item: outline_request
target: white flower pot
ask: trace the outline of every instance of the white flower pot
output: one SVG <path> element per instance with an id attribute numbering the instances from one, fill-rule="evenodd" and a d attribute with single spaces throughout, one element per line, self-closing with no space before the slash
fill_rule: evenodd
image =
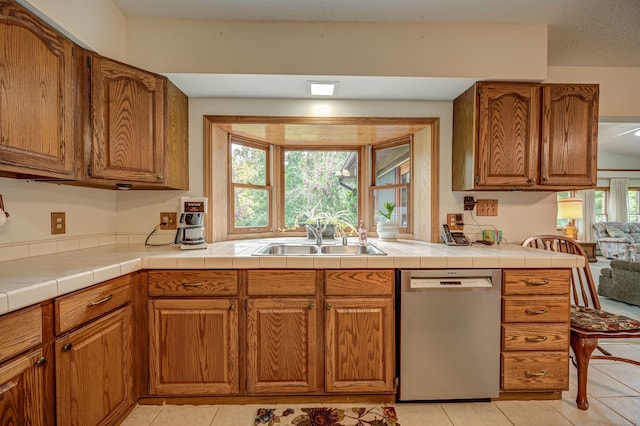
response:
<path id="1" fill-rule="evenodd" d="M 385 240 L 389 241 L 396 240 L 398 236 L 399 232 L 399 224 L 395 222 L 385 222 L 381 221 L 376 224 L 376 229 L 380 240 Z"/>

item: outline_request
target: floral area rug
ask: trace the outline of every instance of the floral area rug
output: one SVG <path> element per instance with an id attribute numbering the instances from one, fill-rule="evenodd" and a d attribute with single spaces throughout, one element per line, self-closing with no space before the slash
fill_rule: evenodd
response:
<path id="1" fill-rule="evenodd" d="M 256 426 L 262 425 L 271 426 L 400 426 L 395 409 L 396 408 L 383 406 L 381 407 L 370 407 L 336 408 L 326 407 L 312 408 L 282 409 L 260 408 L 256 414 L 254 424 Z"/>

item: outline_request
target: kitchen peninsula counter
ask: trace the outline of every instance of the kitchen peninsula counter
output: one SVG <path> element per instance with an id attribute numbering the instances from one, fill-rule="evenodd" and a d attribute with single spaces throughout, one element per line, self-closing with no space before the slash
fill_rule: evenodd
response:
<path id="1" fill-rule="evenodd" d="M 178 246 L 148 247 L 138 244 L 116 244 L 54 254 L 0 262 L 0 314 L 12 311 L 142 269 L 317 269 L 364 268 L 409 268 L 414 269 L 469 268 L 567 268 L 584 265 L 584 259 L 574 255 L 527 248 L 515 244 L 455 246 L 411 240 L 400 240 L 392 242 L 369 239 L 371 244 L 384 251 L 387 255 L 338 256 L 334 255 L 268 256 L 255 256 L 251 254 L 270 242 L 310 242 L 304 238 L 281 238 L 225 241 L 209 244 L 208 249 L 192 250 L 180 250 Z"/>

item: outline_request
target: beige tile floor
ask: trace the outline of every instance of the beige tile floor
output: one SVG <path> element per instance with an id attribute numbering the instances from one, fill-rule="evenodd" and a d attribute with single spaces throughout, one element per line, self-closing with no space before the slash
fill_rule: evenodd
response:
<path id="1" fill-rule="evenodd" d="M 394 404 L 401 426 L 457 425 L 487 426 L 510 425 L 522 426 L 601 425 L 640 425 L 640 367 L 624 363 L 599 360 L 593 360 L 590 367 L 588 389 L 590 408 L 585 411 L 577 409 L 575 402 L 577 379 L 576 370 L 571 365 L 570 390 L 563 393 L 561 400 L 549 401 L 519 401 L 432 403 L 400 403 Z M 295 408 L 295 406 L 267 405 L 248 405 L 180 406 L 176 405 L 154 406 L 137 406 L 122 424 L 126 426 L 158 426 L 162 425 L 183 426 L 253 426 L 255 412 L 259 407 Z M 640 339 L 630 343 L 620 344 L 614 341 L 603 341 L 603 346 L 613 354 L 640 360 Z M 601 298 L 604 309 L 640 319 L 640 307 Z M 594 277 L 596 281 L 599 271 L 594 267 Z"/>

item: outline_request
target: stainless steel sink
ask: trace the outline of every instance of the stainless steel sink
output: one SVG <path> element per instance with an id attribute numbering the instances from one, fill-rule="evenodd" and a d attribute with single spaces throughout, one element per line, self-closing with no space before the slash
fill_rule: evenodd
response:
<path id="1" fill-rule="evenodd" d="M 335 255 L 387 255 L 377 248 L 371 245 L 327 245 L 325 246 L 321 246 L 320 250 L 322 254 Z"/>
<path id="2" fill-rule="evenodd" d="M 322 245 L 320 246 L 309 244 L 275 243 L 270 243 L 253 253 L 253 255 L 260 256 L 286 256 L 315 255 L 330 256 L 328 255 L 341 256 L 368 255 L 385 255 L 387 254 L 374 246 L 370 245 L 363 246 L 355 244 L 345 245 Z"/>
<path id="3" fill-rule="evenodd" d="M 314 245 L 293 244 L 277 243 L 271 243 L 252 254 L 255 255 L 274 255 L 278 256 L 287 255 L 313 255 L 318 253 L 318 247 Z"/>

